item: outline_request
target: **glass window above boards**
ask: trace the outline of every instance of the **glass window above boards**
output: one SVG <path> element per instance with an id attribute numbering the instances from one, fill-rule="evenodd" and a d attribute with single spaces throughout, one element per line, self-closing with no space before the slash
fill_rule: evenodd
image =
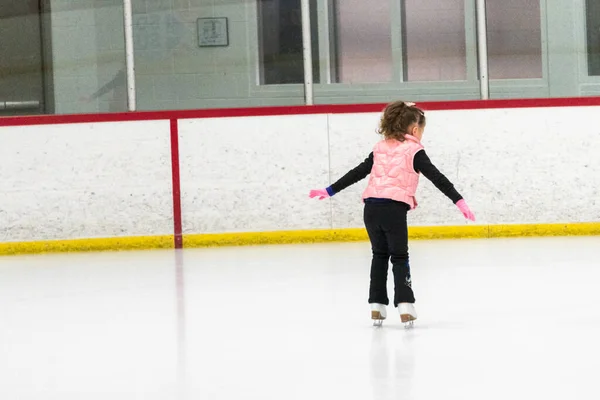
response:
<path id="1" fill-rule="evenodd" d="M 365 83 L 390 82 L 393 76 L 392 72 L 393 68 L 391 33 L 390 2 L 386 1 L 354 0 L 334 0 L 332 4 L 330 25 L 331 33 L 330 56 L 332 67 L 332 83 Z"/>
<path id="2" fill-rule="evenodd" d="M 299 84 L 304 83 L 304 60 L 301 4 L 301 0 L 258 0 L 258 42 L 259 58 L 259 80 L 261 85 L 288 84 Z M 319 60 L 317 56 L 319 52 L 317 17 L 317 0 L 310 0 L 310 14 L 311 40 L 313 59 L 313 82 L 319 82 Z"/>
<path id="3" fill-rule="evenodd" d="M 600 0 L 586 0 L 586 39 L 588 74 L 590 76 L 600 76 Z"/>
<path id="4" fill-rule="evenodd" d="M 362 95 L 377 97 L 384 91 L 379 83 L 388 84 L 391 92 L 415 96 L 420 99 L 443 100 L 473 98 L 475 85 L 479 87 L 475 98 L 526 97 L 546 97 L 549 92 L 547 78 L 547 50 L 545 46 L 546 24 L 544 13 L 545 0 L 510 0 L 484 3 L 486 25 L 479 22 L 477 1 L 453 0 L 406 0 L 374 3 L 366 0 L 331 0 L 334 6 L 329 19 L 330 59 L 333 67 L 330 82 L 345 84 L 349 92 L 348 84 L 360 87 Z M 484 67 L 480 62 L 480 57 L 488 61 Z M 487 45 L 487 50 L 480 46 L 483 39 Z M 332 89 L 328 89 L 328 94 L 332 96 Z M 486 76 L 484 82 L 479 76 Z M 490 88 L 484 91 L 489 82 Z"/>
<path id="5" fill-rule="evenodd" d="M 404 81 L 463 81 L 467 79 L 467 63 L 466 40 L 465 11 L 463 0 L 405 0 L 402 10 L 403 68 Z"/>
<path id="6" fill-rule="evenodd" d="M 366 0 L 333 0 L 329 22 L 331 45 L 332 83 L 372 83 L 422 81 L 463 81 L 467 79 L 467 69 L 464 0 L 406 0 L 395 4 L 387 1 L 377 2 Z"/>
<path id="7" fill-rule="evenodd" d="M 335 19 L 331 23 L 331 30 L 335 52 L 332 56 L 338 72 L 332 82 L 389 82 L 392 78 L 394 69 L 402 69 L 400 81 L 461 81 L 468 80 L 469 63 L 476 62 L 467 55 L 476 51 L 476 42 L 472 37 L 477 31 L 475 18 L 471 15 L 475 6 L 465 9 L 465 0 L 405 0 L 400 3 L 400 19 L 394 18 L 394 10 L 390 8 L 390 2 L 379 2 L 375 4 L 367 0 L 333 0 Z M 510 1 L 486 2 L 486 8 L 489 78 L 494 79 L 517 79 L 542 78 L 542 20 L 539 0 L 508 0 Z M 396 31 L 401 31 L 398 45 L 392 43 Z M 399 58 L 392 57 L 394 46 L 401 49 Z"/>
<path id="8" fill-rule="evenodd" d="M 490 79 L 526 79 L 543 77 L 542 34 L 542 25 L 540 5 L 540 0 L 506 0 L 502 1 L 486 1 L 487 36 L 489 75 Z"/>
<path id="9" fill-rule="evenodd" d="M 3 0 L 0 5 L 0 30 L 2 37 L 0 46 L 0 116 L 52 114 L 67 114 L 113 112 L 127 111 L 127 99 L 126 92 L 123 17 L 123 2 L 71 2 L 24 0 Z"/>

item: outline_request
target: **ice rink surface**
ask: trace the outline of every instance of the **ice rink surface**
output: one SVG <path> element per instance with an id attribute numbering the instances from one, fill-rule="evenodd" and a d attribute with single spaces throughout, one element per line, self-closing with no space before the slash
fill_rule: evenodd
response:
<path id="1" fill-rule="evenodd" d="M 410 243 L 413 280 L 419 317 L 413 329 L 405 330 L 392 307 L 382 328 L 373 328 L 367 300 L 370 253 L 369 243 L 320 244 L 162 251 L 0 257 L 0 400 L 258 399 L 262 400 L 369 399 L 461 400 L 522 399 L 600 399 L 600 238 L 555 238 L 433 241 L 414 241 Z"/>

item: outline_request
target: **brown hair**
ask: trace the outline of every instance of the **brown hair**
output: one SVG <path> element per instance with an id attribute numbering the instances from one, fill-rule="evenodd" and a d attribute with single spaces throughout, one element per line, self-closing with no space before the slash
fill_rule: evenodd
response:
<path id="1" fill-rule="evenodd" d="M 402 101 L 397 101 L 387 105 L 380 120 L 379 128 L 377 132 L 385 137 L 385 139 L 395 139 L 402 142 L 405 141 L 405 135 L 408 134 L 408 129 L 412 124 L 416 123 L 421 127 L 425 125 L 425 116 L 423 111 L 414 105 L 414 103 L 409 103 Z"/>

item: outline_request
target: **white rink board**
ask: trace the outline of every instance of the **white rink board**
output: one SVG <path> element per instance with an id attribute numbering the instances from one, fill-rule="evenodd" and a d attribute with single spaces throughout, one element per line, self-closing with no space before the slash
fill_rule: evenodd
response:
<path id="1" fill-rule="evenodd" d="M 436 111 L 426 113 L 428 120 L 423 143 L 431 160 L 454 184 L 476 214 L 478 224 L 592 222 L 600 220 L 600 205 L 596 203 L 600 186 L 600 107 L 573 107 L 569 108 L 542 108 Z M 379 114 L 345 115 L 330 115 L 330 130 L 332 183 L 367 157 L 379 136 L 373 133 L 377 127 Z M 419 207 L 409 214 L 409 225 L 462 225 L 465 220 L 455 206 L 425 178 L 421 177 L 420 186 L 417 195 Z M 333 227 L 338 228 L 359 227 L 363 225 L 361 195 L 368 182 L 367 178 L 333 197 Z"/>
<path id="2" fill-rule="evenodd" d="M 363 227 L 361 197 L 367 178 L 326 202 L 308 198 L 309 189 L 326 187 L 366 158 L 379 137 L 376 133 L 380 113 L 361 113 L 188 119 L 179 120 L 183 233 L 245 232 Z M 169 120 L 157 121 L 94 123 L 0 128 L 0 242 L 173 234 L 173 219 L 170 135 Z M 431 159 L 463 195 L 477 216 L 477 224 L 592 222 L 600 220 L 600 207 L 596 202 L 600 186 L 600 107 L 538 108 L 442 111 L 427 112 L 428 122 L 423 142 Z M 408 217 L 410 226 L 466 224 L 465 220 L 455 206 L 422 176 L 418 194 L 419 208 Z"/>
<path id="3" fill-rule="evenodd" d="M 330 228 L 330 206 L 319 207 L 307 197 L 311 187 L 328 185 L 328 158 L 327 115 L 295 115 L 291 116 L 273 116 L 179 120 L 183 233 L 204 233 L 309 229 Z"/>
<path id="4" fill-rule="evenodd" d="M 20 241 L 173 234 L 171 159 L 169 121 L 144 121 L 138 122 L 92 123 L 37 126 L 0 127 L 0 242 Z"/>

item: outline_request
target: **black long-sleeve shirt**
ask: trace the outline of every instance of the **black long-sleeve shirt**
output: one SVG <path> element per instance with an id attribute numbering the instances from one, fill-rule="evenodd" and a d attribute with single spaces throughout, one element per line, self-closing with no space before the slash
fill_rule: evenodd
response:
<path id="1" fill-rule="evenodd" d="M 445 175 L 440 172 L 431 161 L 424 150 L 420 150 L 414 155 L 413 166 L 415 171 L 422 174 L 435 185 L 434 186 L 450 199 L 454 204 L 463 198 L 462 197 Z M 358 182 L 370 174 L 373 166 L 373 153 L 371 152 L 367 158 L 360 164 L 351 170 L 328 188 L 330 195 L 337 193 Z"/>

